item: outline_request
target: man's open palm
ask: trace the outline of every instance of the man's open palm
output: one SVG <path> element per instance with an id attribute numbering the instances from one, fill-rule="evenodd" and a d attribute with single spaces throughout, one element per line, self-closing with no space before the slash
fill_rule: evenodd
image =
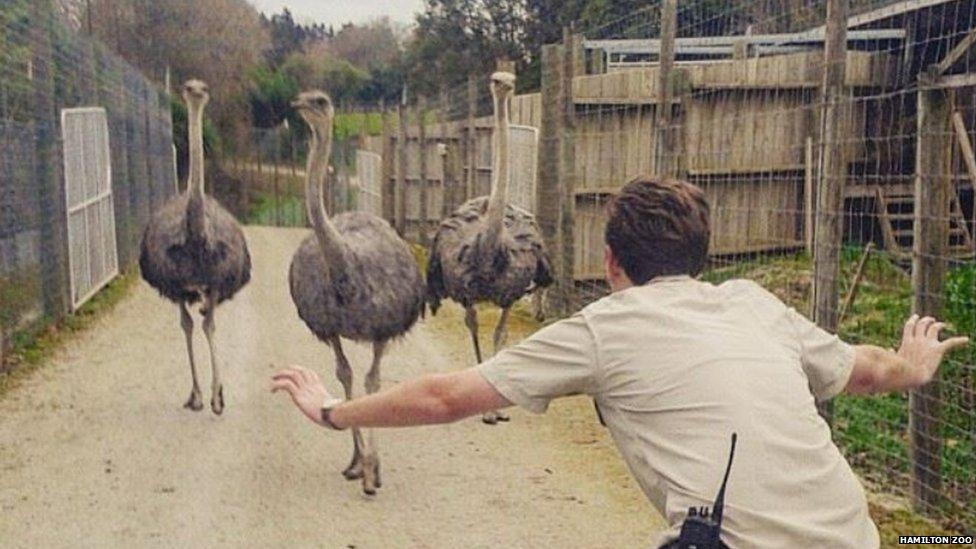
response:
<path id="1" fill-rule="evenodd" d="M 955 337 L 939 342 L 939 334 L 946 324 L 938 321 L 931 317 L 920 318 L 917 314 L 909 318 L 904 327 L 903 338 L 897 354 L 909 363 L 912 369 L 912 374 L 916 376 L 917 386 L 926 384 L 933 378 L 944 355 L 951 350 L 966 345 L 969 341 L 967 337 Z"/>
<path id="2" fill-rule="evenodd" d="M 294 367 L 281 370 L 272 376 L 272 393 L 281 390 L 287 391 L 296 406 L 311 420 L 320 425 L 324 425 L 322 414 L 322 404 L 331 397 L 318 376 L 315 372 L 301 367 Z"/>

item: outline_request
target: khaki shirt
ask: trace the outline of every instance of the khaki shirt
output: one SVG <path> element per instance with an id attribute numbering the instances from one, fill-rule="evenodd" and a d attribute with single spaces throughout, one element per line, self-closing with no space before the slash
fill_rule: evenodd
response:
<path id="1" fill-rule="evenodd" d="M 545 411 L 552 398 L 582 393 L 594 397 L 620 452 L 648 498 L 673 527 L 658 542 L 676 537 L 689 506 L 711 505 L 722 481 L 733 431 L 738 433 L 738 443 L 727 491 L 722 538 L 730 547 L 878 547 L 879 541 L 861 485 L 832 440 L 830 429 L 817 413 L 814 400 L 826 400 L 844 390 L 853 367 L 854 351 L 850 346 L 822 330 L 752 281 L 735 280 L 717 286 L 685 277 L 661 277 L 648 284 L 612 294 L 588 306 L 573 317 L 551 325 L 479 366 L 480 373 L 509 401 L 538 414 Z"/>

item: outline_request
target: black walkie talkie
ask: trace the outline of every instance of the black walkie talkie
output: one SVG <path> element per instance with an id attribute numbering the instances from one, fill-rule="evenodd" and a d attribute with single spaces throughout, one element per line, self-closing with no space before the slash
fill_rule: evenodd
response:
<path id="1" fill-rule="evenodd" d="M 720 541 L 720 535 L 726 487 L 732 464 L 737 438 L 737 434 L 733 432 L 729 459 L 725 475 L 711 512 L 708 507 L 690 507 L 686 518 L 683 522 L 679 538 L 669 546 L 681 549 L 719 549 L 726 546 Z"/>

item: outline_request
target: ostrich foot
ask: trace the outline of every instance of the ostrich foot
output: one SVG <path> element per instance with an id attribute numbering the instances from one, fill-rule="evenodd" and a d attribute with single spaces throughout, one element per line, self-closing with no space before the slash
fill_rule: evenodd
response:
<path id="1" fill-rule="evenodd" d="M 510 417 L 500 411 L 491 411 L 483 414 L 482 421 L 487 424 L 491 425 L 495 425 L 499 422 L 506 422 L 510 421 Z"/>
<path id="2" fill-rule="evenodd" d="M 223 394 L 223 389 L 222 385 L 217 387 L 213 394 L 211 402 L 211 408 L 214 414 L 221 415 L 224 410 L 225 404 Z"/>
<path id="3" fill-rule="evenodd" d="M 362 460 L 357 456 L 341 474 L 349 481 L 363 479 L 365 475 L 364 472 Z"/>
<path id="4" fill-rule="evenodd" d="M 369 456 L 363 460 L 363 490 L 364 494 L 371 496 L 375 495 L 377 491 L 382 485 L 380 474 L 380 466 L 378 456 Z"/>
<path id="5" fill-rule="evenodd" d="M 191 392 L 191 394 L 189 398 L 186 402 L 183 407 L 189 409 L 193 411 L 201 411 L 203 407 L 202 397 L 199 389 L 195 388 Z"/>

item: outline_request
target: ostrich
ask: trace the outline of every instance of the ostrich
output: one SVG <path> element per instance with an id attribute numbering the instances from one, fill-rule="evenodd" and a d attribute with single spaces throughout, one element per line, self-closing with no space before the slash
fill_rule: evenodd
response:
<path id="1" fill-rule="evenodd" d="M 491 76 L 491 90 L 494 101 L 495 125 L 493 151 L 492 187 L 490 196 L 474 198 L 462 205 L 441 223 L 430 250 L 427 274 L 427 298 L 432 312 L 436 313 L 443 298 L 448 297 L 462 305 L 466 310 L 465 322 L 471 334 L 477 361 L 482 362 L 475 303 L 486 301 L 501 307 L 501 315 L 494 334 L 494 352 L 499 350 L 507 335 L 507 322 L 511 306 L 526 294 L 550 285 L 553 281 L 549 261 L 542 238 L 532 213 L 505 203 L 509 181 L 509 99 L 514 90 L 515 75 L 500 71 Z M 483 415 L 484 423 L 492 424 L 509 419 L 497 410 Z"/>
<path id="2" fill-rule="evenodd" d="M 380 385 L 380 362 L 389 341 L 406 333 L 423 313 L 425 306 L 423 278 L 410 249 L 385 220 L 364 212 L 348 212 L 329 219 L 323 204 L 323 184 L 327 174 L 332 142 L 334 111 L 330 97 L 320 90 L 301 93 L 293 105 L 311 129 L 311 142 L 306 174 L 306 208 L 314 232 L 302 242 L 292 259 L 289 276 L 291 295 L 300 317 L 317 337 L 332 348 L 336 359 L 336 376 L 343 386 L 347 400 L 352 398 L 353 372 L 341 344 L 340 337 L 373 344 L 372 366 L 364 379 L 367 394 L 377 393 Z M 359 429 L 352 429 L 354 448 L 351 462 L 342 474 L 349 480 L 362 479 L 363 492 L 372 496 L 381 485 L 377 450 L 371 431 L 365 439 Z"/>
<path id="3" fill-rule="evenodd" d="M 162 295 L 179 306 L 192 377 L 192 391 L 184 407 L 199 412 L 203 407 L 192 343 L 193 321 L 188 306 L 202 300 L 203 329 L 208 341 L 212 371 L 212 387 L 211 410 L 220 415 L 224 408 L 224 399 L 213 338 L 215 307 L 230 298 L 250 281 L 251 260 L 243 233 L 233 216 L 204 192 L 203 110 L 210 98 L 207 84 L 197 80 L 189 80 L 181 92 L 188 107 L 189 177 L 186 192 L 165 204 L 154 214 L 145 230 L 141 244 L 140 267 L 143 278 Z"/>

